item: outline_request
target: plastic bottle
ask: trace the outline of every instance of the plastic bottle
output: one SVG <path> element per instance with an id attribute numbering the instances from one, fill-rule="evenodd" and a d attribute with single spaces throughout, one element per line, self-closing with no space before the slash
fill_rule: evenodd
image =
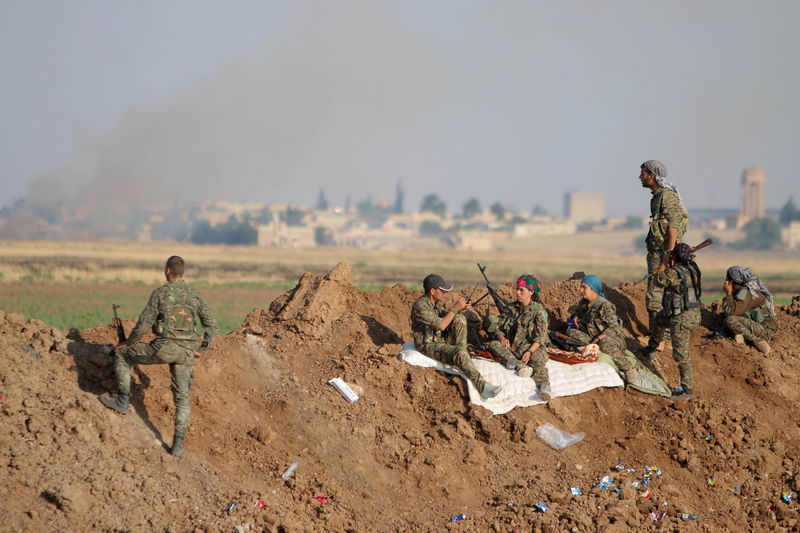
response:
<path id="1" fill-rule="evenodd" d="M 585 433 L 571 433 L 560 430 L 549 423 L 546 423 L 539 426 L 536 430 L 537 436 L 544 441 L 551 447 L 555 449 L 560 450 L 581 441 L 585 437 Z"/>
<path id="2" fill-rule="evenodd" d="M 284 481 L 285 481 L 291 478 L 299 466 L 300 462 L 296 461 L 291 464 L 281 476 Z"/>

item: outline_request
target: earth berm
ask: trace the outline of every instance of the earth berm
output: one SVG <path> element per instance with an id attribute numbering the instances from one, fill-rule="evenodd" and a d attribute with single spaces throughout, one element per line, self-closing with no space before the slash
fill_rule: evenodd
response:
<path id="1" fill-rule="evenodd" d="M 112 326 L 63 333 L 39 321 L 0 312 L 0 444 L 3 496 L 0 500 L 0 531 L 109 531 L 222 532 L 252 525 L 253 530 L 274 532 L 471 531 L 798 531 L 800 413 L 796 344 L 800 334 L 800 298 L 777 311 L 780 327 L 766 356 L 750 347 L 710 337 L 717 319 L 707 307 L 691 342 L 698 398 L 683 404 L 618 388 L 597 390 L 497 416 L 468 403 L 463 380 L 407 365 L 395 358 L 404 340 L 410 340 L 409 309 L 419 293 L 399 285 L 379 291 L 361 291 L 353 286 L 350 266 L 341 263 L 323 278 L 305 273 L 296 286 L 263 309 L 254 308 L 237 331 L 221 337 L 195 368 L 192 421 L 183 458 L 165 453 L 172 436 L 173 410 L 167 366 L 135 368 L 132 408 L 126 417 L 105 409 L 96 396 L 114 388 L 110 360 L 100 349 L 116 340 Z M 629 347 L 635 349 L 645 328 L 644 284 L 623 283 L 608 290 L 630 334 Z M 579 297 L 577 279 L 545 285 L 540 296 L 556 328 Z M 560 452 L 552 449 L 534 435 L 537 426 L 545 422 L 587 435 L 583 441 Z M 340 376 L 359 391 L 362 399 L 351 405 L 326 381 Z M 659 366 L 672 384 L 678 380 L 668 350 L 659 355 Z M 294 460 L 301 464 L 287 482 L 280 476 Z M 607 475 L 615 485 L 602 490 L 597 481 Z M 643 483 L 646 466 L 660 470 Z M 549 506 L 543 513 L 534 506 L 539 501 Z M 581 487 L 582 495 L 571 495 L 570 487 Z M 510 298 L 511 285 L 499 289 Z"/>

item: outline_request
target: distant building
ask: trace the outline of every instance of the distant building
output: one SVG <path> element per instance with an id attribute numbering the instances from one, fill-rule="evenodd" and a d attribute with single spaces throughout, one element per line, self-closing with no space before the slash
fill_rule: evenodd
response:
<path id="1" fill-rule="evenodd" d="M 765 174 L 763 169 L 752 167 L 745 170 L 742 177 L 740 189 L 740 208 L 737 220 L 737 227 L 741 227 L 756 218 L 763 218 L 765 215 Z"/>
<path id="2" fill-rule="evenodd" d="M 800 248 L 800 221 L 791 221 L 788 226 L 782 229 L 782 240 L 790 250 L 795 250 Z"/>
<path id="3" fill-rule="evenodd" d="M 582 192 L 567 192 L 564 197 L 564 217 L 577 224 L 588 222 L 600 222 L 605 218 L 604 197 L 604 193 Z"/>

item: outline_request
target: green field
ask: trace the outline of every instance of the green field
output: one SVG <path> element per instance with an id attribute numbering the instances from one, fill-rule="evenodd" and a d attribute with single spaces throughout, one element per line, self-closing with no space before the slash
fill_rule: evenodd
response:
<path id="1" fill-rule="evenodd" d="M 431 272 L 440 273 L 458 289 L 469 291 L 481 278 L 475 262 L 487 265 L 490 278 L 495 283 L 507 283 L 523 272 L 533 272 L 544 282 L 568 279 L 576 270 L 597 274 L 611 286 L 622 280 L 640 281 L 645 272 L 643 255 L 618 252 L 608 242 L 620 244 L 631 240 L 630 236 L 613 233 L 603 235 L 579 234 L 569 239 L 562 238 L 509 244 L 506 249 L 482 252 L 427 249 L 408 251 L 376 251 L 342 248 L 302 249 L 187 245 L 183 243 L 32 242 L 0 241 L 0 309 L 42 319 L 48 324 L 62 329 L 91 327 L 111 323 L 111 303 L 121 304 L 120 315 L 125 319 L 137 317 L 153 288 L 164 282 L 163 271 L 164 259 L 176 252 L 188 259 L 186 279 L 206 297 L 216 315 L 222 332 L 229 332 L 237 328 L 255 306 L 266 307 L 277 296 L 294 285 L 304 272 L 322 275 L 343 260 L 351 265 L 355 285 L 362 289 L 378 289 L 400 283 L 419 290 L 422 277 Z M 734 252 L 709 249 L 698 260 L 703 270 L 704 304 L 720 298 L 725 269 L 732 264 L 750 265 L 771 290 L 779 304 L 789 304 L 792 295 L 800 293 L 800 273 L 797 269 L 797 254 L 785 252 Z"/>
<path id="2" fill-rule="evenodd" d="M 39 318 L 51 326 L 66 330 L 72 328 L 82 329 L 112 322 L 112 304 L 120 305 L 118 313 L 122 319 L 137 318 L 155 285 L 116 283 L 66 283 L 21 281 L 0 284 L 0 309 L 7 312 L 18 312 L 29 318 Z M 215 314 L 221 333 L 227 333 L 237 328 L 247 314 L 256 307 L 267 307 L 272 300 L 288 287 L 260 286 L 250 283 L 242 285 L 212 286 L 203 283 L 195 285 L 208 302 Z"/>

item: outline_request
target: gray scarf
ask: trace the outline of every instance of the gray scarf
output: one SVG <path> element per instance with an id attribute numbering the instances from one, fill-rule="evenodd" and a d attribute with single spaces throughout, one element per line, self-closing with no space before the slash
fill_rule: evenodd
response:
<path id="1" fill-rule="evenodd" d="M 757 297 L 758 293 L 764 294 L 767 299 L 767 305 L 772 317 L 775 317 L 774 300 L 770 292 L 763 283 L 748 267 L 732 266 L 727 271 L 727 278 L 734 282 L 747 288 L 753 297 Z"/>
<path id="2" fill-rule="evenodd" d="M 660 187 L 669 189 L 676 193 L 677 198 L 682 209 L 686 212 L 686 209 L 683 203 L 679 192 L 676 185 L 666 180 L 667 172 L 665 165 L 661 162 L 656 160 L 649 160 L 640 165 L 656 176 L 656 181 L 659 186 Z"/>

